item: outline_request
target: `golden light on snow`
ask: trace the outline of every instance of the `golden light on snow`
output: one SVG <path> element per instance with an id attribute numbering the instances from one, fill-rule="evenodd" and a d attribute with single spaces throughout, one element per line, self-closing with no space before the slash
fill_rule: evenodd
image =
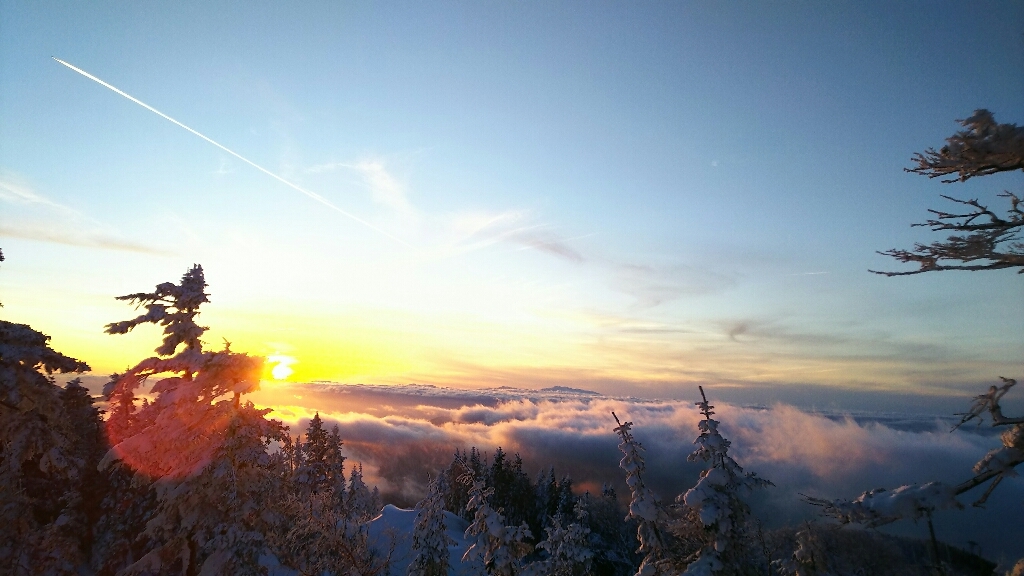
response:
<path id="1" fill-rule="evenodd" d="M 294 357 L 276 354 L 268 357 L 267 359 L 269 363 L 275 364 L 271 370 L 272 377 L 276 380 L 285 380 L 294 372 L 290 366 L 290 365 L 298 362 Z"/>

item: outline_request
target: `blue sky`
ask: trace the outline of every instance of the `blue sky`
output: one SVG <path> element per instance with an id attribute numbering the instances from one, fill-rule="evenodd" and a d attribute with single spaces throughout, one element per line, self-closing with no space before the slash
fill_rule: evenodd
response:
<path id="1" fill-rule="evenodd" d="M 940 145 L 975 108 L 989 108 L 1001 122 L 1024 122 L 1024 7 L 1018 2 L 788 3 L 767 8 L 751 3 L 301 3 L 79 3 L 2 1 L 0 9 L 0 245 L 8 258 L 0 274 L 1 315 L 53 335 L 55 348 L 90 361 L 100 373 L 133 364 L 157 344 L 149 335 L 102 336 L 102 325 L 132 313 L 111 297 L 177 278 L 195 261 L 204 265 L 214 302 L 204 314 L 216 342 L 222 336 L 251 352 L 291 357 L 292 379 L 523 386 L 566 384 L 653 396 L 687 395 L 695 383 L 758 391 L 814 389 L 817 397 L 847 398 L 850 392 L 939 395 L 969 392 L 1001 375 L 1018 377 L 1024 344 L 1024 290 L 1013 272 L 929 274 L 889 280 L 866 271 L 897 266 L 874 252 L 937 238 L 911 226 L 940 204 L 939 193 L 992 199 L 1001 189 L 1021 190 L 1019 173 L 948 186 L 904 172 L 912 153 Z M 315 202 L 183 130 L 51 60 L 51 55 L 78 66 L 402 241 L 394 240 Z"/>

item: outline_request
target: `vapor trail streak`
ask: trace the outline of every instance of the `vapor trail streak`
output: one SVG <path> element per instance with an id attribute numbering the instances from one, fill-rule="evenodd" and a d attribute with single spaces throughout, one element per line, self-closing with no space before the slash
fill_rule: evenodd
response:
<path id="1" fill-rule="evenodd" d="M 195 135 L 273 178 L 295 190 L 347 217 L 366 226 L 371 229 L 411 248 L 410 244 L 358 217 L 340 208 L 318 194 L 303 188 L 291 182 L 246 158 L 190 127 L 167 115 L 126 93 L 112 85 L 56 57 L 52 57 L 55 61 L 76 72 L 88 78 L 167 120 Z"/>

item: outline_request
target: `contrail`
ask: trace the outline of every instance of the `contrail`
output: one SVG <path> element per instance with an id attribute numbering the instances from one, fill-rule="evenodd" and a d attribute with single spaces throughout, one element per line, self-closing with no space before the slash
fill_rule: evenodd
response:
<path id="1" fill-rule="evenodd" d="M 63 60 L 53 57 L 52 59 L 70 69 L 90 79 L 182 128 L 264 173 L 295 190 L 347 217 L 395 241 L 412 248 L 411 244 L 338 207 L 320 195 L 305 189 L 291 182 L 246 158 L 190 127 L 165 114 L 108 83 Z"/>

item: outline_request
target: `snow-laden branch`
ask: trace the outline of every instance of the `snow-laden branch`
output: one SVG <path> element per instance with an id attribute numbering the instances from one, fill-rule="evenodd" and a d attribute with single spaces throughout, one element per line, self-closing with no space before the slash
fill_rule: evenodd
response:
<path id="1" fill-rule="evenodd" d="M 874 527 L 885 525 L 905 518 L 918 519 L 933 511 L 964 507 L 955 498 L 956 492 L 954 488 L 938 482 L 932 482 L 922 485 L 905 485 L 891 491 L 881 488 L 865 492 L 852 502 L 839 499 L 832 501 L 805 496 L 805 500 L 809 503 L 823 508 L 823 513 L 837 519 L 843 524 L 854 523 Z"/>
<path id="2" fill-rule="evenodd" d="M 974 397 L 972 404 L 968 412 L 961 414 L 962 418 L 960 422 L 954 426 L 954 430 L 962 425 L 975 419 L 982 421 L 985 413 L 988 412 L 992 420 L 992 426 L 996 426 L 1016 424 L 1024 424 L 1024 417 L 1009 418 L 1003 415 L 1000 402 L 1004 395 L 1017 383 L 1015 379 L 1000 377 L 1003 382 L 1002 386 L 990 386 L 989 392 Z"/>
<path id="3" fill-rule="evenodd" d="M 957 121 L 967 130 L 959 131 L 946 140 L 947 144 L 937 151 L 933 147 L 913 157 L 917 165 L 906 170 L 933 178 L 956 174 L 955 178 L 943 182 L 962 182 L 974 177 L 1009 171 L 1024 169 L 1024 127 L 1019 127 L 1014 124 L 998 124 L 989 110 L 978 109 L 969 118 Z"/>
<path id="4" fill-rule="evenodd" d="M 1024 273 L 1024 245 L 1018 236 L 1024 224 L 1024 213 L 1019 195 L 1007 191 L 999 195 L 1010 202 L 1005 214 L 1000 214 L 975 199 L 965 200 L 943 195 L 948 200 L 967 208 L 955 212 L 929 210 L 933 217 L 915 226 L 928 226 L 934 231 L 954 232 L 945 240 L 926 244 L 916 243 L 913 249 L 892 249 L 879 253 L 904 263 L 917 264 L 919 269 L 899 272 L 871 271 L 885 276 L 900 276 L 947 270 L 977 271 L 1017 268 L 1019 273 Z M 913 157 L 917 166 L 906 171 L 934 177 L 956 174 L 957 178 L 946 180 L 942 182 L 964 182 L 972 177 L 1024 169 L 1024 128 L 1011 124 L 997 124 L 988 110 L 977 110 L 972 117 L 960 122 L 966 129 L 947 139 L 947 145 L 938 151 L 930 149 Z"/>
<path id="5" fill-rule="evenodd" d="M 993 491 L 1005 477 L 1017 476 L 1016 467 L 1024 462 L 1024 419 L 1003 416 L 1000 400 L 1016 383 L 1014 379 L 1002 378 L 1003 386 L 991 386 L 988 393 L 976 396 L 969 411 L 961 415 L 961 421 L 954 426 L 953 430 L 972 420 L 983 421 L 985 413 L 989 413 L 993 426 L 1012 426 L 1001 434 L 1002 447 L 990 451 L 972 467 L 975 476 L 955 486 L 934 482 L 921 485 L 905 485 L 891 491 L 881 488 L 866 492 L 854 500 L 829 500 L 806 496 L 803 498 L 810 504 L 822 507 L 824 513 L 844 523 L 855 523 L 878 527 L 904 518 L 917 519 L 936 510 L 964 507 L 954 498 L 986 483 L 991 482 L 980 498 L 974 502 L 974 506 L 982 506 Z"/>

